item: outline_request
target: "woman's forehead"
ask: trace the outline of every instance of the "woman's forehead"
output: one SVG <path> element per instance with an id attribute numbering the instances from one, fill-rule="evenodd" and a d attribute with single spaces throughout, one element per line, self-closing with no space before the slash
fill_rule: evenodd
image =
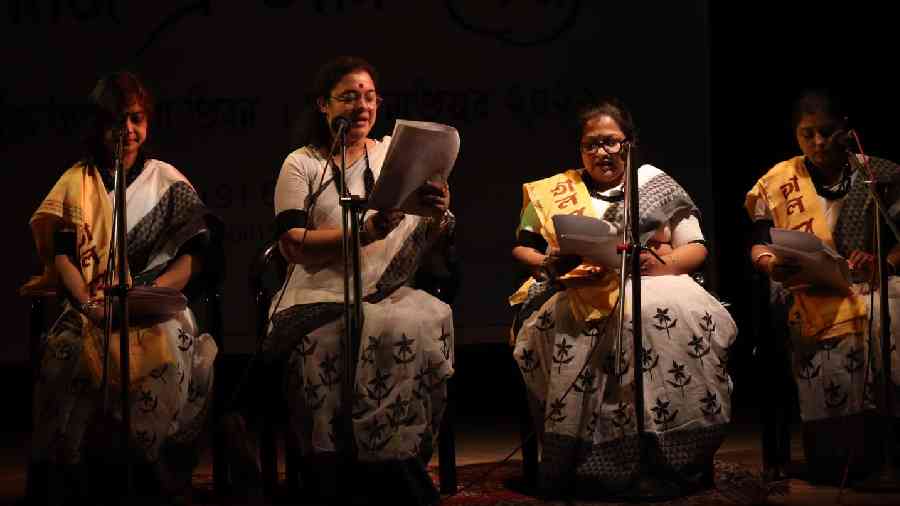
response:
<path id="1" fill-rule="evenodd" d="M 335 89 L 339 89 L 348 90 L 352 89 L 359 90 L 369 90 L 375 88 L 374 82 L 368 72 L 362 70 L 349 73 L 343 76 L 335 85 Z"/>
<path id="2" fill-rule="evenodd" d="M 798 124 L 798 128 L 804 128 L 827 125 L 833 125 L 839 123 L 839 119 L 828 113 L 823 111 L 816 111 L 814 112 L 806 113 L 801 116 Z"/>
<path id="3" fill-rule="evenodd" d="M 595 135 L 599 133 L 623 133 L 617 122 L 611 117 L 605 114 L 601 114 L 593 117 L 586 121 L 584 125 L 583 132 L 583 136 Z"/>
<path id="4" fill-rule="evenodd" d="M 145 107 L 144 107 L 143 103 L 136 99 L 134 99 L 124 108 L 124 112 L 130 114 L 144 112 Z"/>

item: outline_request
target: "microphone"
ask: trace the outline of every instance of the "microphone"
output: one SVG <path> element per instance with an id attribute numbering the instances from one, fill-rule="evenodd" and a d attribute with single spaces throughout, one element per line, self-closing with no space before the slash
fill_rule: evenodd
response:
<path id="1" fill-rule="evenodd" d="M 345 130 L 349 128 L 350 124 L 350 119 L 344 116 L 336 116 L 332 121 L 330 126 L 336 137 L 341 136 Z"/>
<path id="2" fill-rule="evenodd" d="M 123 118 L 114 120 L 110 123 L 108 127 L 111 132 L 112 138 L 117 140 L 121 138 L 127 134 L 127 130 L 126 126 L 127 120 L 123 116 Z"/>
<path id="3" fill-rule="evenodd" d="M 124 117 L 120 120 L 114 121 L 109 127 L 110 132 L 113 143 L 113 157 L 117 162 L 121 157 L 128 135 L 127 124 L 126 126 L 127 121 Z"/>
<path id="4" fill-rule="evenodd" d="M 850 150 L 855 144 L 856 135 L 854 129 L 841 129 L 833 133 L 830 140 L 830 144 L 838 146 L 844 150 Z"/>

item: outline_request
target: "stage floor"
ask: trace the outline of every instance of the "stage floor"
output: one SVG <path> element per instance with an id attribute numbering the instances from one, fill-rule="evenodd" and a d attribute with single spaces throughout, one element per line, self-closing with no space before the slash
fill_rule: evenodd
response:
<path id="1" fill-rule="evenodd" d="M 454 392 L 456 407 L 455 425 L 459 494 L 442 499 L 443 506 L 474 504 L 485 506 L 588 504 L 602 504 L 587 502 L 542 502 L 521 487 L 521 453 L 514 453 L 506 465 L 495 466 L 520 445 L 519 422 L 515 414 L 520 408 L 521 384 L 507 346 L 502 344 L 458 347 Z M 726 494 L 704 494 L 680 500 L 671 504 L 751 504 L 744 493 L 749 485 L 758 485 L 762 459 L 758 405 L 766 401 L 751 390 L 735 390 L 733 420 L 729 435 L 717 456 L 717 484 Z M 10 385 L 0 438 L 0 505 L 20 503 L 25 488 L 27 451 L 29 443 L 28 417 L 29 389 L 12 387 L 28 377 L 27 368 L 23 367 L 0 367 L 0 383 Z M 814 486 L 801 478 L 787 481 L 786 495 L 770 495 L 767 503 L 791 505 L 854 504 L 900 504 L 900 493 L 884 494 L 864 494 L 851 489 L 840 491 L 838 487 Z M 194 504 L 236 504 L 231 498 L 218 498 L 211 493 L 212 471 L 210 452 L 207 448 L 194 475 Z M 226 385 L 237 375 L 246 358 L 225 356 L 227 371 L 221 376 Z M 793 435 L 793 458 L 802 462 L 803 454 L 799 432 Z M 486 479 L 481 479 L 487 470 L 494 470 Z M 297 504 L 296 498 L 290 498 L 290 503 Z M 737 388 L 745 383 L 736 382 Z"/>
<path id="2" fill-rule="evenodd" d="M 509 492 L 519 500 L 500 499 L 494 500 L 471 492 L 479 487 L 483 471 L 506 458 L 519 443 L 518 421 L 511 417 L 479 417 L 465 416 L 457 420 L 457 465 L 458 469 L 479 468 L 478 472 L 460 472 L 459 486 L 462 492 L 455 497 L 444 496 L 441 504 L 536 504 L 595 504 L 588 502 L 542 502 L 519 490 Z M 857 504 L 900 504 L 900 493 L 884 494 L 864 494 L 848 488 L 841 492 L 838 487 L 814 486 L 802 479 L 791 479 L 785 495 L 770 496 L 767 503 L 789 505 Z M 2 437 L 4 449 L 0 453 L 0 504 L 18 504 L 24 491 L 26 474 L 25 467 L 28 432 L 5 432 Z M 759 427 L 754 424 L 735 424 L 718 455 L 719 459 L 739 466 L 758 477 L 761 464 L 761 455 L 759 439 Z M 195 504 L 210 504 L 211 474 L 212 470 L 210 453 L 207 449 L 195 473 Z M 521 454 L 515 453 L 503 472 L 514 475 L 521 472 Z M 721 504 L 721 500 L 699 501 L 684 498 L 675 504 Z M 795 434 L 793 453 L 795 459 L 802 459 L 799 436 Z M 235 504 L 228 498 L 214 498 L 212 504 Z M 473 474 L 480 480 L 466 479 Z M 432 464 L 437 465 L 437 458 Z"/>

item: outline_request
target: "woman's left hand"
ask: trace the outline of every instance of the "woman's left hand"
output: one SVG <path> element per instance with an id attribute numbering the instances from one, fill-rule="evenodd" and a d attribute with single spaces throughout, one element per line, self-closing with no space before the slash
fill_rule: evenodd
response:
<path id="1" fill-rule="evenodd" d="M 674 250 L 669 243 L 661 243 L 650 240 L 647 247 L 650 249 L 642 250 L 640 257 L 641 261 L 641 271 L 642 275 L 649 276 L 663 275 L 672 273 L 669 257 Z M 666 263 L 664 264 L 659 260 L 661 259 Z"/>
<path id="2" fill-rule="evenodd" d="M 660 261 L 661 257 L 659 255 L 655 255 L 648 251 L 641 251 L 640 256 L 641 276 L 656 276 L 669 274 L 669 267 L 668 263 L 665 264 Z"/>
<path id="3" fill-rule="evenodd" d="M 851 271 L 852 277 L 858 282 L 870 282 L 874 281 L 875 263 L 875 256 L 864 251 L 858 250 L 854 250 L 850 255 L 848 261 L 848 265 Z"/>
<path id="4" fill-rule="evenodd" d="M 876 260 L 874 255 L 860 250 L 854 250 L 849 256 L 847 261 L 851 276 L 852 283 L 860 285 L 857 288 L 859 295 L 867 295 L 873 291 L 877 290 L 881 280 L 875 275 L 876 271 Z"/>
<path id="5" fill-rule="evenodd" d="M 450 205 L 450 194 L 449 187 L 445 182 L 427 181 L 419 188 L 420 201 L 421 205 L 430 208 L 433 216 L 439 216 L 443 215 Z"/>

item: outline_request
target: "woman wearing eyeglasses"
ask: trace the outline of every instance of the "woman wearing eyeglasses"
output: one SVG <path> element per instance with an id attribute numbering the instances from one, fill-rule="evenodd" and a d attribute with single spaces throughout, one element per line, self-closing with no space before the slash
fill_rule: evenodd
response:
<path id="1" fill-rule="evenodd" d="M 123 476 L 97 464 L 121 462 L 110 441 L 120 430 L 121 416 L 118 329 L 111 336 L 108 380 L 109 412 L 104 411 L 101 389 L 104 370 L 107 268 L 113 229 L 115 161 L 119 148 L 125 177 L 128 284 L 136 289 L 148 285 L 192 294 L 222 271 L 221 223 L 203 203 L 191 183 L 174 166 L 149 156 L 146 144 L 154 114 L 154 101 L 146 85 L 131 72 L 116 72 L 100 78 L 89 98 L 89 122 L 83 158 L 64 172 L 30 219 L 37 250 L 45 263 L 43 274 L 30 280 L 22 289 L 22 294 L 41 295 L 52 289 L 64 298 L 63 311 L 42 343 L 39 380 L 35 384 L 29 504 L 104 503 L 122 490 L 106 486 L 109 479 Z M 148 320 L 136 293 L 130 296 L 130 380 L 131 452 L 135 457 L 135 494 L 148 497 L 156 496 L 164 505 L 189 497 L 191 479 L 213 395 L 213 367 L 218 348 L 212 336 L 202 330 L 190 308 Z"/>
<path id="2" fill-rule="evenodd" d="M 280 354 L 287 359 L 287 390 L 293 428 L 306 464 L 304 482 L 321 485 L 319 492 L 326 499 L 335 497 L 336 452 L 342 444 L 341 389 L 344 296 L 341 217 L 338 186 L 333 178 L 346 163 L 342 178 L 352 195 L 368 196 L 378 178 L 391 138 L 376 140 L 369 137 L 380 106 L 375 68 L 359 58 L 343 57 L 322 66 L 315 81 L 315 114 L 307 144 L 286 156 L 275 189 L 275 209 L 281 252 L 292 268 L 286 286 L 273 297 L 271 332 L 265 346 L 268 354 Z M 445 382 L 453 375 L 453 321 L 450 307 L 425 291 L 408 286 L 425 254 L 444 243 L 455 221 L 448 209 L 450 197 L 447 184 L 428 182 L 419 191 L 422 204 L 432 209 L 429 217 L 406 215 L 399 212 L 365 212 L 361 228 L 361 247 L 364 323 L 356 373 L 353 429 L 358 457 L 362 464 L 356 479 L 367 478 L 369 485 L 360 484 L 355 492 L 372 496 L 384 491 L 386 504 L 431 504 L 440 499 L 424 467 L 432 454 L 447 395 Z M 331 128 L 339 116 L 348 119 L 346 161 L 339 152 L 329 153 L 335 133 Z"/>
<path id="3" fill-rule="evenodd" d="M 660 480 L 661 492 L 683 493 L 709 483 L 713 455 L 721 443 L 730 414 L 731 380 L 725 368 L 728 350 L 736 334 L 735 324 L 725 308 L 688 275 L 702 267 L 708 253 L 693 201 L 676 181 L 652 165 L 642 165 L 638 171 L 640 207 L 641 261 L 643 364 L 632 363 L 630 283 L 626 282 L 626 301 L 618 301 L 619 273 L 574 256 L 560 255 L 553 225 L 553 215 L 576 214 L 603 219 L 621 227 L 623 220 L 625 167 L 628 150 L 636 146 L 635 127 L 628 110 L 617 99 L 604 99 L 579 113 L 582 169 L 567 171 L 524 185 L 525 200 L 512 256 L 533 274 L 510 300 L 517 307 L 514 355 L 527 385 L 533 413 L 543 449 L 539 475 L 541 488 L 551 495 L 590 491 L 611 495 L 627 487 L 642 471 L 638 466 L 633 376 L 636 365 L 643 371 L 645 436 L 653 457 L 650 472 Z M 619 322 L 618 303 L 625 303 L 624 348 L 616 352 L 615 344 Z"/>

